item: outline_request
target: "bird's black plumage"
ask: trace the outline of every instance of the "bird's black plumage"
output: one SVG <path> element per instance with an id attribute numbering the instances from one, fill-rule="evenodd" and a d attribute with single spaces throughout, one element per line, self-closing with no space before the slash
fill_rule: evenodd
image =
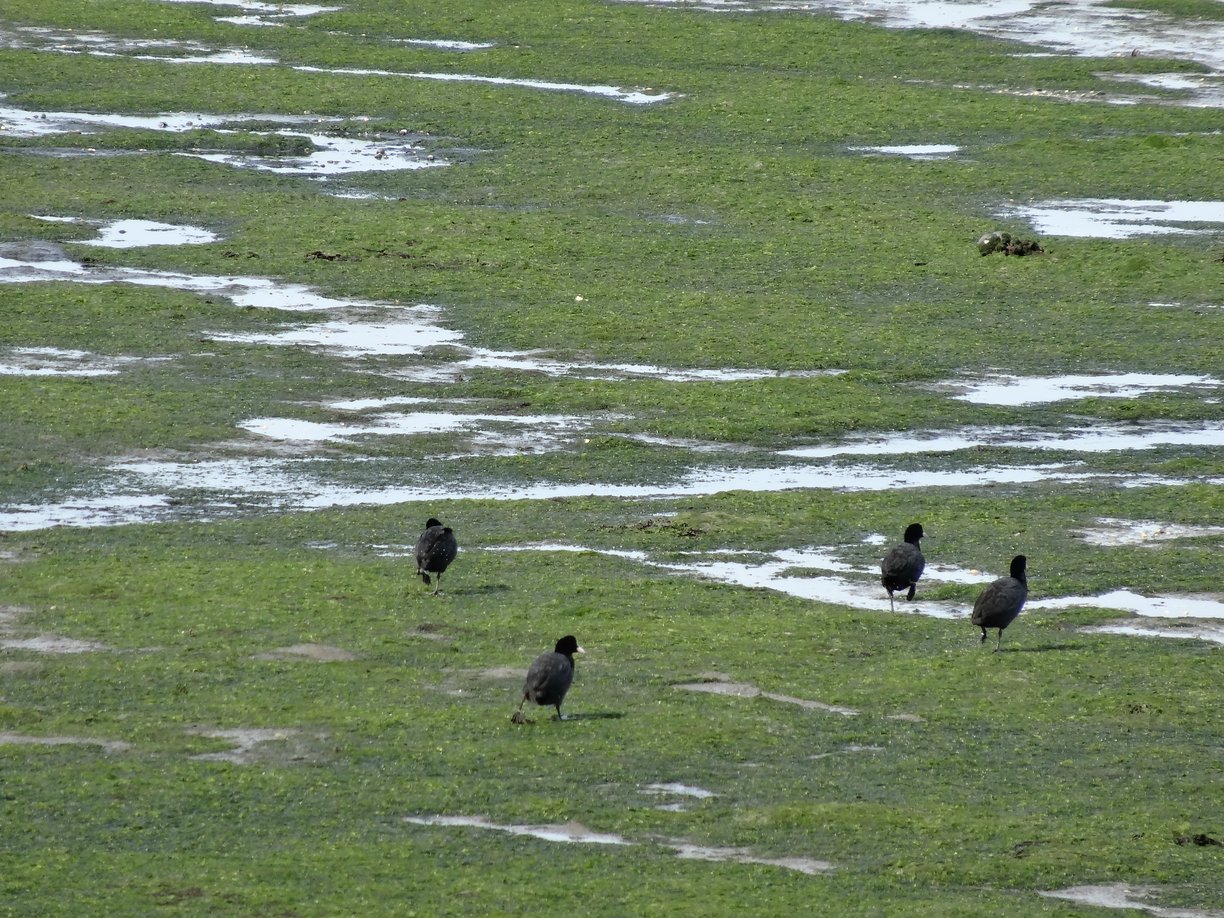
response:
<path id="1" fill-rule="evenodd" d="M 925 536 L 921 523 L 911 523 L 905 530 L 903 542 L 895 546 L 886 554 L 881 563 L 881 581 L 889 596 L 891 609 L 893 605 L 893 591 L 907 590 L 906 600 L 912 601 L 915 595 L 916 585 L 925 567 L 925 559 L 920 549 L 920 540 Z"/>
<path id="2" fill-rule="evenodd" d="M 437 581 L 434 591 L 435 596 L 440 590 L 440 583 L 442 574 L 456 557 L 457 551 L 457 542 L 452 529 L 442 524 L 438 519 L 432 517 L 427 521 L 425 530 L 418 539 L 415 548 L 415 556 L 418 574 L 427 586 L 431 583 L 430 574 L 434 575 Z"/>
<path id="3" fill-rule="evenodd" d="M 988 585 L 979 596 L 974 605 L 971 622 L 982 629 L 981 643 L 986 641 L 988 628 L 998 628 L 998 641 L 995 648 L 996 652 L 1000 649 L 1003 632 L 1020 613 L 1027 599 L 1026 556 L 1017 554 L 1011 562 L 1010 576 L 997 579 Z"/>
<path id="4" fill-rule="evenodd" d="M 574 674 L 574 654 L 584 652 L 573 635 L 568 635 L 557 641 L 553 651 L 543 653 L 534 660 L 529 669 L 523 687 L 523 695 L 513 720 L 520 723 L 524 721 L 522 710 L 523 704 L 529 700 L 540 706 L 555 706 L 558 718 L 562 720 L 561 705 L 572 683 Z"/>

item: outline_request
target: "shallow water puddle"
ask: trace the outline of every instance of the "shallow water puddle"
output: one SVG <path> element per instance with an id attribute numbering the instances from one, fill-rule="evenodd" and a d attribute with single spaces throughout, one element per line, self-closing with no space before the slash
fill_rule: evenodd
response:
<path id="1" fill-rule="evenodd" d="M 358 308 L 382 309 L 378 304 L 330 298 L 304 285 L 278 282 L 273 279 L 238 275 L 224 276 L 191 275 L 123 267 L 113 268 L 86 266 L 74 261 L 55 258 L 14 258 L 0 255 L 0 283 L 28 283 L 63 281 L 93 285 L 125 283 L 141 286 L 158 287 L 225 298 L 238 307 L 262 308 L 289 311 L 319 311 Z"/>
<path id="2" fill-rule="evenodd" d="M 296 72 L 343 76 L 402 78 L 430 81 L 475 83 L 547 91 L 597 96 L 632 105 L 650 105 L 679 97 L 677 93 L 656 91 L 652 89 L 627 89 L 613 85 L 568 83 L 536 79 L 442 72 L 412 72 L 365 68 L 329 68 L 306 65 L 285 65 Z M 156 43 L 161 47 L 187 52 L 180 57 L 137 53 L 129 42 L 116 38 L 107 43 L 106 37 L 95 33 L 95 41 L 84 47 L 67 47 L 62 43 L 39 47 L 38 50 L 106 57 L 121 56 L 164 63 L 279 66 L 279 59 L 260 55 L 245 49 L 201 50 L 199 46 L 169 41 Z M 266 24 L 266 21 L 254 22 L 244 17 L 241 24 Z"/>
<path id="3" fill-rule="evenodd" d="M 399 355 L 418 355 L 430 348 L 457 344 L 464 338 L 461 333 L 435 324 L 437 308 L 425 305 L 414 307 L 383 307 L 382 312 L 388 318 L 375 322 L 358 322 L 339 319 L 297 327 L 274 333 L 241 334 L 215 333 L 208 336 L 213 340 L 279 346 L 315 347 L 347 357 Z"/>
<path id="4" fill-rule="evenodd" d="M 49 654 L 79 654 L 112 650 L 107 645 L 97 642 L 74 639 L 57 635 L 45 634 L 30 638 L 0 638 L 0 648 L 8 650 L 28 651 Z"/>
<path id="5" fill-rule="evenodd" d="M 1160 890 L 1152 887 L 1116 883 L 1112 884 L 1074 886 L 1060 890 L 1039 892 L 1042 897 L 1066 900 L 1081 904 L 1103 908 L 1126 909 L 1144 911 L 1159 918 L 1224 918 L 1223 912 L 1160 906 L 1147 901 L 1159 894 Z"/>
<path id="6" fill-rule="evenodd" d="M 454 380 L 471 371 L 483 369 L 521 371 L 557 377 L 564 376 L 581 379 L 618 380 L 641 378 L 677 382 L 718 382 L 747 381 L 775 378 L 808 378 L 842 375 L 845 370 L 779 370 L 756 368 L 672 368 L 643 364 L 615 364 L 568 362 L 551 359 L 536 352 L 508 352 L 473 349 L 470 357 L 442 366 L 403 369 L 396 373 L 397 377 L 420 382 Z"/>
<path id="7" fill-rule="evenodd" d="M 1198 618 L 1224 620 L 1224 600 L 1186 595 L 1170 595 L 1144 596 L 1125 589 L 1119 589 L 1098 596 L 1076 597 L 1063 597 L 1028 601 L 1026 609 L 1062 609 L 1080 607 L 1088 607 L 1122 611 L 1149 618 Z"/>
<path id="8" fill-rule="evenodd" d="M 125 128 L 173 133 L 181 133 L 201 129 L 218 129 L 229 125 L 247 122 L 270 123 L 290 125 L 338 123 L 344 119 L 310 116 L 292 116 L 269 114 L 239 114 L 223 115 L 199 113 L 163 113 L 151 116 L 54 111 L 31 111 L 0 103 L 0 132 L 9 137 L 36 137 L 72 133 L 90 133 L 89 129 Z"/>
<path id="9" fill-rule="evenodd" d="M 642 552 L 596 549 L 548 543 L 534 545 L 502 546 L 488 550 L 501 551 L 588 552 L 612 556 L 662 569 L 702 577 L 735 586 L 772 590 L 800 598 L 861 610 L 915 614 L 950 620 L 966 618 L 970 610 L 971 602 L 936 602 L 922 598 L 923 585 L 939 582 L 985 585 L 1000 575 L 933 562 L 928 564 L 919 587 L 919 596 L 912 602 L 897 600 L 893 609 L 878 582 L 878 567 L 840 563 L 827 549 L 785 549 L 770 553 L 751 553 L 751 560 L 735 561 L 725 559 L 682 562 L 654 560 Z M 1224 601 L 1211 597 L 1173 595 L 1146 597 L 1124 589 L 1093 597 L 1062 597 L 1028 601 L 1027 609 L 1101 608 L 1127 612 L 1146 618 L 1224 620 Z M 752 697 L 761 692 L 754 686 L 726 681 L 707 681 L 684 687 L 690 690 Z M 1177 629 L 1160 629 L 1136 622 L 1133 627 L 1150 636 L 1196 636 Z M 811 575 L 807 569 L 830 570 L 835 574 Z M 1215 630 L 1208 628 L 1202 636 L 1211 641 Z M 858 578 L 834 576 L 838 573 L 858 574 Z M 713 551 L 708 555 L 725 556 L 731 552 Z M 774 698 L 794 703 L 794 699 Z M 1126 633 L 1114 630 L 1106 633 Z"/>
<path id="10" fill-rule="evenodd" d="M 447 161 L 421 149 L 415 141 L 391 140 L 367 137 L 343 137 L 317 131 L 294 130 L 291 126 L 307 124 L 340 124 L 345 119 L 320 117 L 246 114 L 226 115 L 187 113 L 135 116 L 72 112 L 33 112 L 0 104 L 0 132 L 10 136 L 33 137 L 75 133 L 92 133 L 91 129 L 125 128 L 175 133 L 209 128 L 222 135 L 238 133 L 230 126 L 247 122 L 283 124 L 291 127 L 273 132 L 258 130 L 247 133 L 254 136 L 279 136 L 305 139 L 313 148 L 308 154 L 263 156 L 252 153 L 216 153 L 179 151 L 174 154 L 240 168 L 248 168 L 280 174 L 307 176 L 320 179 L 356 173 L 420 169 L 449 165 Z"/>
<path id="11" fill-rule="evenodd" d="M 1194 389 L 1217 388 L 1224 384 L 1214 377 L 1184 374 L 1121 373 L 1117 374 L 1023 377 L 1003 374 L 979 380 L 951 380 L 941 384 L 940 388 L 954 390 L 954 398 L 978 404 L 1021 406 L 1087 398 L 1134 398 L 1155 392 L 1189 388 Z"/>
<path id="12" fill-rule="evenodd" d="M 517 825 L 496 823 L 484 817 L 450 816 L 404 816 L 404 822 L 421 826 L 474 828 L 503 832 L 511 835 L 532 837 L 552 842 L 620 846 L 640 844 L 616 834 L 595 832 L 576 822 L 546 825 Z M 678 840 L 660 839 L 656 843 L 674 850 L 678 858 L 773 866 L 813 875 L 826 873 L 835 869 L 834 864 L 805 857 L 768 858 L 756 855 L 744 848 L 718 848 L 701 846 Z"/>
<path id="13" fill-rule="evenodd" d="M 673 844 L 680 859 L 692 859 L 717 862 L 729 862 L 779 867 L 811 875 L 816 875 L 832 872 L 836 867 L 829 862 L 799 857 L 768 858 L 751 854 L 746 848 L 719 848 L 685 844 Z"/>
<path id="14" fill-rule="evenodd" d="M 1080 199 L 1041 204 L 1010 206 L 1000 212 L 1002 216 L 1027 221 L 1037 233 L 1056 236 L 1122 239 L 1145 235 L 1200 234 L 1219 231 L 1224 221 L 1224 201 L 1207 201 L 1203 202 L 1109 199 Z"/>
<path id="15" fill-rule="evenodd" d="M 497 46 L 495 42 L 475 42 L 459 40 L 424 39 L 388 39 L 389 43 L 396 44 L 404 44 L 416 46 L 436 48 L 443 50 L 466 52 L 490 49 Z"/>
<path id="16" fill-rule="evenodd" d="M 442 310 L 426 303 L 408 307 L 326 297 L 304 285 L 257 277 L 190 275 L 131 268 L 98 268 L 55 257 L 24 258 L 0 256 L 0 283 L 67 281 L 89 284 L 128 283 L 220 296 L 238 306 L 296 311 L 351 310 L 376 311 L 382 318 L 378 320 L 336 319 L 275 332 L 242 334 L 217 332 L 208 336 L 213 340 L 257 345 L 315 347 L 347 357 L 420 355 L 430 348 L 446 346 L 462 347 L 463 333 L 436 324 Z M 556 376 L 606 379 L 651 378 L 674 382 L 728 382 L 775 378 L 810 378 L 842 374 L 842 370 L 791 371 L 753 368 L 672 368 L 639 364 L 570 363 L 549 358 L 537 352 L 507 352 L 465 348 L 467 356 L 445 363 L 393 371 L 396 377 L 417 381 L 454 378 L 476 369 L 514 370 Z"/>
<path id="17" fill-rule="evenodd" d="M 618 835 L 593 831 L 576 822 L 550 825 L 526 825 L 498 824 L 484 817 L 473 817 L 436 815 L 424 817 L 409 816 L 404 818 L 405 822 L 425 826 L 459 827 L 487 829 L 520 836 L 526 836 L 554 842 L 611 845 L 629 845 L 634 843 Z"/>
<path id="18" fill-rule="evenodd" d="M 96 377 L 119 374 L 122 367 L 140 362 L 143 358 L 123 357 L 106 357 L 82 351 L 43 347 L 13 347 L 5 353 L 0 352 L 0 376 Z"/>
<path id="19" fill-rule="evenodd" d="M 79 244 L 115 248 L 128 248 L 155 245 L 182 245 L 211 243 L 221 238 L 211 231 L 203 228 L 136 219 L 125 219 L 109 221 L 84 220 L 80 218 L 33 215 L 36 219 L 51 222 L 92 225 L 98 227 L 96 238 L 74 241 Z"/>
<path id="20" fill-rule="evenodd" d="M 558 415 L 515 415 L 465 414 L 434 412 L 386 413 L 369 418 L 363 424 L 327 423 L 288 419 L 263 418 L 242 422 L 239 426 L 248 432 L 279 441 L 315 444 L 330 442 L 345 442 L 370 436 L 408 436 L 442 433 L 464 433 L 472 435 L 482 455 L 491 452 L 515 456 L 525 451 L 540 452 L 558 449 L 589 425 L 593 419 Z"/>
<path id="21" fill-rule="evenodd" d="M 711 11 L 805 11 L 830 14 L 849 21 L 863 21 L 893 29 L 957 29 L 1079 56 L 1104 57 L 1130 56 L 1135 51 L 1144 57 L 1196 61 L 1216 73 L 1224 72 L 1224 22 L 1209 18 L 1178 18 L 1159 12 L 1111 6 L 1108 0 L 1064 0 L 1055 4 L 1036 0 L 984 0 L 980 2 L 949 2 L 945 0 L 785 0 L 704 0 L 695 4 L 688 0 L 627 0 Z M 1212 100 L 1199 98 L 1195 104 L 1212 104 Z"/>
<path id="22" fill-rule="evenodd" d="M 828 458 L 847 455 L 911 455 L 919 453 L 957 452 L 985 447 L 1015 448 L 1092 453 L 1151 449 L 1166 446 L 1224 446 L 1224 422 L 1200 422 L 1192 425 L 1157 421 L 1117 426 L 1070 427 L 1048 430 L 1017 427 L 1001 428 L 964 428 L 959 430 L 908 433 L 892 436 L 861 436 L 836 444 L 792 448 L 781 451 L 780 455 L 808 458 Z M 986 389 L 981 398 L 1028 398 L 1019 388 L 1013 393 L 1005 386 L 999 389 Z"/>
<path id="23" fill-rule="evenodd" d="M 1107 477 L 1073 471 L 1061 465 L 957 472 L 920 472 L 863 467 L 796 467 L 781 469 L 694 468 L 675 482 L 658 484 L 612 484 L 601 482 L 511 484 L 448 479 L 441 475 L 424 484 L 400 485 L 401 475 L 384 461 L 371 458 L 350 461 L 379 462 L 388 468 L 386 485 L 357 487 L 337 483 L 319 459 L 248 458 L 183 462 L 119 461 L 106 470 L 112 478 L 84 497 L 73 497 L 59 504 L 15 505 L 0 511 L 0 531 L 28 531 L 60 525 L 79 527 L 119 525 L 177 518 L 203 518 L 233 511 L 235 499 L 279 510 L 308 510 L 355 506 L 384 506 L 398 503 L 464 500 L 541 500 L 571 497 L 587 497 L 651 499 L 714 494 L 737 490 L 770 491 L 793 489 L 828 488 L 847 492 L 1048 481 L 1081 481 Z M 1175 485 L 1187 482 L 1126 476 L 1127 486 Z M 205 499 L 189 491 L 221 492 Z"/>
<path id="24" fill-rule="evenodd" d="M 501 551 L 589 552 L 616 557 L 683 574 L 696 576 L 735 586 L 772 590 L 804 599 L 871 611 L 891 611 L 887 595 L 878 582 L 878 567 L 847 564 L 836 559 L 829 549 L 785 549 L 770 553 L 743 553 L 752 557 L 743 561 L 726 560 L 736 552 L 715 550 L 707 554 L 718 559 L 705 560 L 697 553 L 699 560 L 684 562 L 653 560 L 643 552 L 597 549 L 548 543 L 536 545 L 504 546 L 489 550 Z M 924 573 L 923 582 L 988 583 L 995 575 L 957 568 L 951 565 L 931 563 Z M 934 603 L 919 598 L 912 602 L 897 601 L 895 610 L 945 619 L 961 618 L 968 613 L 963 604 Z M 832 574 L 812 575 L 808 569 L 827 570 Z M 722 690 L 709 687 L 695 690 L 717 692 Z M 834 574 L 856 574 L 859 578 L 838 576 Z M 711 686 L 719 683 L 700 683 Z"/>
<path id="25" fill-rule="evenodd" d="M 849 151 L 887 155 L 895 155 L 920 160 L 946 159 L 961 151 L 960 146 L 945 144 L 915 144 L 913 145 L 855 146 L 848 147 Z"/>
<path id="26" fill-rule="evenodd" d="M 234 748 L 217 752 L 199 754 L 191 756 L 192 760 L 205 761 L 221 761 L 236 764 L 251 764 L 259 759 L 261 751 L 259 747 L 271 743 L 289 743 L 296 746 L 296 741 L 303 736 L 303 731 L 296 729 L 263 729 L 253 728 L 231 729 L 208 729 L 198 728 L 187 731 L 193 735 L 224 740 L 232 744 Z M 299 759 L 306 757 L 296 753 L 292 758 Z"/>
<path id="27" fill-rule="evenodd" d="M 104 751 L 111 752 L 125 751 L 131 748 L 131 744 L 124 741 L 108 740 L 84 737 L 64 736 L 36 736 L 20 734 L 9 732 L 0 732 L 0 745 L 35 745 L 42 746 L 89 745 L 101 747 Z"/>
<path id="28" fill-rule="evenodd" d="M 239 168 L 248 168 L 284 175 L 295 175 L 322 178 L 356 173 L 413 170 L 450 165 L 446 161 L 411 144 L 283 130 L 274 132 L 275 136 L 306 138 L 315 149 L 304 155 L 279 154 L 272 156 L 259 156 L 247 153 L 208 153 L 178 152 L 179 155 Z M 271 136 L 266 132 L 256 131 L 254 136 Z"/>
<path id="29" fill-rule="evenodd" d="M 255 2 L 255 0 L 158 0 L 164 3 L 181 3 L 204 4 L 222 8 L 240 10 L 243 15 L 235 16 L 214 16 L 215 21 L 241 25 L 270 26 L 283 26 L 288 21 L 327 13 L 340 11 L 343 7 L 312 4 L 278 3 Z"/>
<path id="30" fill-rule="evenodd" d="M 653 783 L 642 786 L 643 791 L 649 794 L 658 795 L 672 795 L 692 798 L 702 800 L 717 797 L 716 793 L 699 787 L 672 782 L 673 783 Z"/>
<path id="31" fill-rule="evenodd" d="M 1094 626 L 1086 626 L 1076 629 L 1082 633 L 1118 635 L 1153 638 L 1178 639 L 1194 639 L 1224 645 L 1224 625 L 1198 624 L 1181 624 L 1169 626 L 1128 621 Z"/>
<path id="32" fill-rule="evenodd" d="M 599 96 L 633 105 L 648 105 L 666 101 L 679 97 L 677 93 L 649 90 L 630 90 L 610 85 L 575 84 L 532 79 L 453 73 L 405 72 L 358 68 L 324 68 L 301 65 L 296 65 L 289 68 L 299 72 L 362 76 L 398 77 L 430 81 L 479 83 L 492 85 Z"/>
<path id="33" fill-rule="evenodd" d="M 8 504 L 0 512 L 0 531 L 32 531 L 62 526 L 81 528 L 121 525 L 156 520 L 172 506 L 170 498 L 164 495 L 142 495 L 116 494 L 104 497 L 76 498 L 60 504 Z"/>

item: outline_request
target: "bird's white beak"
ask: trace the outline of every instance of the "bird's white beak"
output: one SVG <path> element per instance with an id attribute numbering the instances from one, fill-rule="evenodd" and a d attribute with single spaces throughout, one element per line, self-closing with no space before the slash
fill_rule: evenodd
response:
<path id="1" fill-rule="evenodd" d="M 576 653 L 584 653 L 586 652 L 584 648 L 580 646 L 576 648 Z"/>

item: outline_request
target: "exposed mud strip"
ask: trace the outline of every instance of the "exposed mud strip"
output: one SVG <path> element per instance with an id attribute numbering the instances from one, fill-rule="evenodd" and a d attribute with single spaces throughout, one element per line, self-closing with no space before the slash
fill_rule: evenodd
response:
<path id="1" fill-rule="evenodd" d="M 1224 912 L 1160 906 L 1149 901 L 1161 892 L 1157 888 L 1117 883 L 1116 884 L 1082 885 L 1059 890 L 1038 893 L 1043 896 L 1101 908 L 1123 909 L 1143 911 L 1158 918 L 1224 918 Z"/>

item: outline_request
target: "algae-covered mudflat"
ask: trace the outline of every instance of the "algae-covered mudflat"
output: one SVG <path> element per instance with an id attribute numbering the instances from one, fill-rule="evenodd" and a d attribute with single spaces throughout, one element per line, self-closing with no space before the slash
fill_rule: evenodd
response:
<path id="1" fill-rule="evenodd" d="M 571 0 L 553 2 L 7 0 L 0 13 L 0 915 L 494 915 L 767 915 L 1224 914 L 1224 517 L 1224 5 L 1214 0 L 947 3 Z M 567 633 L 584 645 L 561 719 L 511 723 L 529 663 Z M 1030 600 L 995 654 L 968 620 L 975 596 L 1026 554 Z M 913 601 L 888 602 L 879 561 L 912 521 L 924 524 L 926 566 Z M 454 528 L 460 548 L 437 596 L 415 576 L 414 542 L 431 516 Z M 1011 240 L 983 256 L 977 240 L 993 232 Z"/>

